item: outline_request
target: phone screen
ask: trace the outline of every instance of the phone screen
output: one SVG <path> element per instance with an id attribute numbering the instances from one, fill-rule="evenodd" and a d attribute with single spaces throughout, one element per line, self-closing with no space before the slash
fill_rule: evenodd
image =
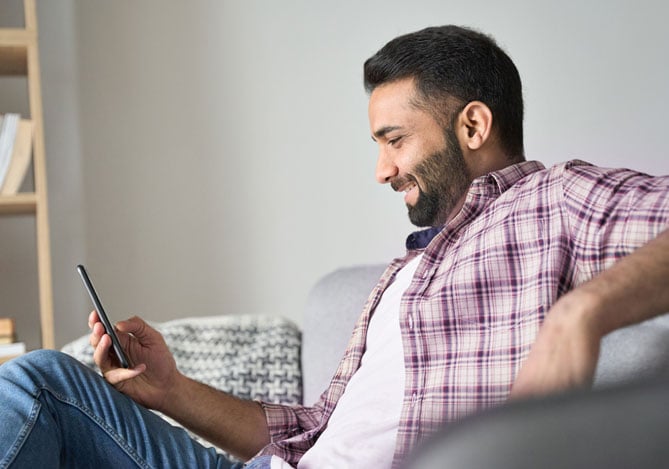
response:
<path id="1" fill-rule="evenodd" d="M 107 334 L 111 337 L 113 348 L 121 366 L 125 368 L 130 368 L 130 363 L 121 346 L 116 332 L 105 311 L 103 306 L 83 265 L 78 265 L 77 270 L 81 277 L 96 310 L 99 318 L 103 325 Z"/>

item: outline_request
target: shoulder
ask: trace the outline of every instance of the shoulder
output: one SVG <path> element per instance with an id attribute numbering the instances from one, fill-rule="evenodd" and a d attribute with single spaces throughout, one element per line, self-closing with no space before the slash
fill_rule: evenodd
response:
<path id="1" fill-rule="evenodd" d="M 637 170 L 626 168 L 610 168 L 597 166 L 581 160 L 573 160 L 550 167 L 550 171 L 557 177 L 561 179 L 566 195 L 589 197 L 597 193 L 620 194 L 632 191 L 669 191 L 669 176 L 654 176 Z"/>

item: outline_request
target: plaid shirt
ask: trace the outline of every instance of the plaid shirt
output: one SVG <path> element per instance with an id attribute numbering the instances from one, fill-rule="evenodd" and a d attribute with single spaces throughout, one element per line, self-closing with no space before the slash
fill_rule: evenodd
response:
<path id="1" fill-rule="evenodd" d="M 598 273 L 669 227 L 669 177 L 654 177 L 627 170 L 597 168 L 577 160 L 546 169 L 538 162 L 524 162 L 478 178 L 472 183 L 462 210 L 446 227 L 414 233 L 407 241 L 407 255 L 392 262 L 370 296 L 331 384 L 314 407 L 263 404 L 273 442 L 261 452 L 278 456 L 295 466 L 303 453 L 315 443 L 364 354 L 368 321 L 386 287 L 392 282 L 397 271 L 421 251 L 425 254 L 401 302 L 400 319 L 406 366 L 405 393 L 396 442 L 395 462 L 401 461 L 420 440 L 445 424 L 478 410 L 504 402 L 522 362 L 526 357 L 546 313 L 559 297 Z"/>

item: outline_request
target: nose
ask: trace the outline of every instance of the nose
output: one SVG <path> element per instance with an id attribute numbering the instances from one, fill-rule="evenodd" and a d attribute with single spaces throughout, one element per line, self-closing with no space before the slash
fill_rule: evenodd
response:
<path id="1" fill-rule="evenodd" d="M 378 183 L 384 184 L 389 182 L 393 177 L 397 176 L 398 172 L 398 168 L 397 167 L 387 153 L 386 151 L 380 150 L 376 166 L 375 177 Z"/>

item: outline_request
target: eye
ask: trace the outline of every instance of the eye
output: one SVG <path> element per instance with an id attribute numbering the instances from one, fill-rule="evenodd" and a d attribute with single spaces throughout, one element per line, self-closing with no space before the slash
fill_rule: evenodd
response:
<path id="1" fill-rule="evenodd" d="M 389 139 L 387 143 L 392 147 L 397 147 L 400 142 L 402 138 L 402 136 L 398 136 L 391 139 Z"/>

